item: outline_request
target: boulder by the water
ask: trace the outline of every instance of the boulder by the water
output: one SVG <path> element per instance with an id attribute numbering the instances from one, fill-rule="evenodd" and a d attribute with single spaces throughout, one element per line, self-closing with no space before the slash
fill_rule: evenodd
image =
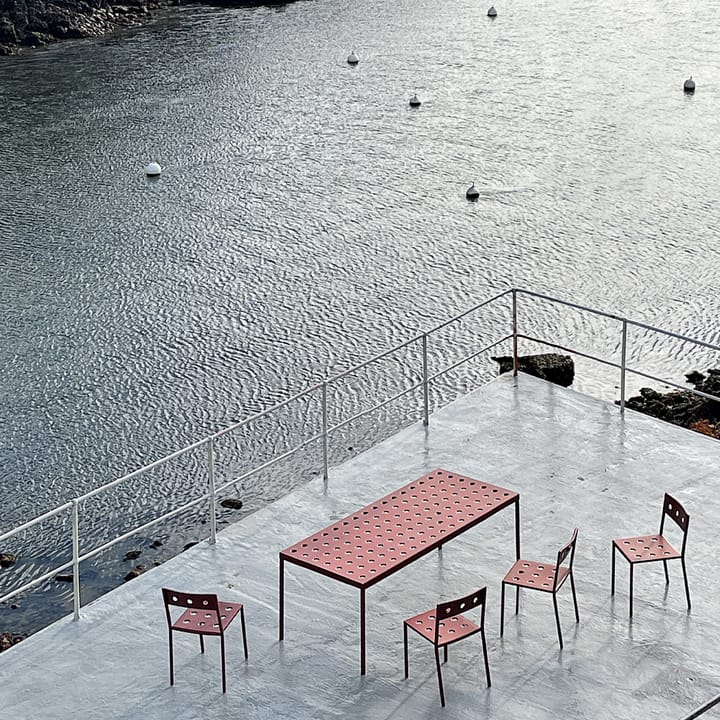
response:
<path id="1" fill-rule="evenodd" d="M 4 633 L 0 633 L 0 652 L 6 650 L 22 641 L 24 638 L 24 636 L 17 634 L 6 632 L 2 632 Z"/>
<path id="2" fill-rule="evenodd" d="M 565 387 L 570 386 L 574 379 L 574 362 L 570 356 L 553 353 L 519 356 L 518 360 L 519 370 L 526 373 Z M 513 370 L 513 356 L 500 356 L 490 358 L 499 364 L 499 370 L 501 374 Z"/>
<path id="3" fill-rule="evenodd" d="M 2 552 L 4 553 L 0 553 L 0 567 L 7 568 L 13 565 L 17 562 L 17 558 L 13 553 L 8 553 Z"/>
<path id="4" fill-rule="evenodd" d="M 689 428 L 716 437 L 720 437 L 720 402 L 696 395 L 688 390 L 673 390 L 667 393 L 661 393 L 650 388 L 640 388 L 640 395 L 626 399 L 626 407 L 647 414 L 683 427 Z M 720 368 L 708 369 L 707 374 L 694 371 L 686 375 L 686 379 L 696 390 L 720 398 Z"/>
<path id="5" fill-rule="evenodd" d="M 226 498 L 221 501 L 220 505 L 223 507 L 233 509 L 241 509 L 243 506 L 243 501 L 238 498 Z"/>

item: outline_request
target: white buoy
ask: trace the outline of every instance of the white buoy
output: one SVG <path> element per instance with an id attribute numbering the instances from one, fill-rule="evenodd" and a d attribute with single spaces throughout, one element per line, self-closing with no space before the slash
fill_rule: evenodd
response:
<path id="1" fill-rule="evenodd" d="M 488 11 L 487 13 L 488 17 L 495 17 L 497 16 L 497 12 L 494 6 L 491 6 Z"/>
<path id="2" fill-rule="evenodd" d="M 347 63 L 353 65 L 354 65 L 358 64 L 359 60 L 359 58 L 356 54 L 354 50 L 353 49 L 347 59 Z"/>
<path id="3" fill-rule="evenodd" d="M 409 103 L 411 107 L 419 107 L 421 104 L 421 102 L 417 96 L 417 94 L 415 94 L 410 98 Z"/>
<path id="4" fill-rule="evenodd" d="M 685 80 L 684 85 L 684 91 L 687 93 L 694 93 L 695 89 L 695 83 L 691 76 L 690 75 L 689 79 Z"/>
<path id="5" fill-rule="evenodd" d="M 475 187 L 474 182 L 466 192 L 466 198 L 472 200 L 478 199 L 479 195 L 479 190 Z"/>
<path id="6" fill-rule="evenodd" d="M 161 166 L 156 162 L 152 162 L 145 166 L 145 175 L 152 177 L 159 176 L 161 173 Z"/>

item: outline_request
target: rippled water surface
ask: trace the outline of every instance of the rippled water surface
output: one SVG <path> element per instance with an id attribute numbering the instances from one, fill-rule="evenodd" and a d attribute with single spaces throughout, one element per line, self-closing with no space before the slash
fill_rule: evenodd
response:
<path id="1" fill-rule="evenodd" d="M 717 52 L 720 4 L 702 1 L 498 2 L 494 21 L 478 1 L 402 0 L 394 3 L 299 0 L 293 4 L 235 8 L 186 7 L 143 29 L 102 40 L 66 44 L 0 60 L 1 141 L 0 262 L 0 485 L 5 505 L 0 532 L 280 400 L 508 287 L 527 287 L 713 342 L 719 339 L 717 288 L 720 178 L 720 57 Z M 696 364 L 702 370 L 716 359 L 654 337 L 651 370 L 677 381 Z M 590 348 L 618 333 L 587 317 L 562 319 L 567 343 Z M 578 377 L 577 386 L 609 399 L 617 397 L 612 378 L 600 371 Z M 170 498 L 186 491 L 171 471 L 153 482 Z M 270 443 L 305 417 L 298 411 L 259 438 Z M 553 336 L 558 317 L 533 305 L 534 323 Z M 123 512 L 100 506 L 95 524 L 121 523 Z M 142 168 L 153 159 L 165 168 L 157 181 L 145 179 Z M 145 486 L 128 491 L 127 506 L 142 504 Z M 474 181 L 481 192 L 478 202 L 467 203 L 464 191 Z M 689 74 L 698 82 L 693 96 L 681 92 Z M 351 387 L 344 402 L 350 406 L 365 390 Z M 263 497 L 264 488 L 247 485 L 246 498 Z M 356 68 L 345 63 L 351 48 L 361 57 Z M 416 91 L 423 106 L 410 109 L 408 99 Z"/>

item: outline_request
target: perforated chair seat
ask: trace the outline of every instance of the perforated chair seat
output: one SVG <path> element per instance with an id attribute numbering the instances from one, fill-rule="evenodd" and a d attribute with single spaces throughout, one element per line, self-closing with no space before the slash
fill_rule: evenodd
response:
<path id="1" fill-rule="evenodd" d="M 560 567 L 557 584 L 555 584 L 556 565 L 543 562 L 530 561 L 521 559 L 517 561 L 508 572 L 503 580 L 503 583 L 548 592 L 552 592 L 564 582 L 570 573 L 569 567 L 564 566 Z"/>
<path id="2" fill-rule="evenodd" d="M 225 602 L 218 600 L 219 620 L 216 612 L 194 608 L 185 610 L 172 624 L 173 630 L 204 635 L 220 635 L 228 626 L 235 616 L 243 610 L 243 605 L 238 603 Z"/>
<path id="3" fill-rule="evenodd" d="M 482 628 L 461 615 L 457 615 L 441 621 L 437 631 L 438 643 L 441 646 L 447 645 L 479 632 Z M 421 635 L 431 642 L 435 642 L 436 634 L 436 610 L 434 609 L 405 620 L 408 627 Z"/>
<path id="4" fill-rule="evenodd" d="M 681 553 L 677 550 L 661 535 L 650 535 L 615 539 L 613 543 L 629 562 L 634 563 L 651 562 L 651 561 L 675 559 L 682 557 Z"/>

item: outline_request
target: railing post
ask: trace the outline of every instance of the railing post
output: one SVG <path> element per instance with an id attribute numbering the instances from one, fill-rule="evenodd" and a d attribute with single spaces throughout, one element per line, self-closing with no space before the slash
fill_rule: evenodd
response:
<path id="1" fill-rule="evenodd" d="M 621 367 L 620 390 L 620 409 L 621 415 L 624 415 L 625 405 L 626 383 L 626 364 L 627 342 L 627 320 L 623 318 L 622 332 L 621 355 Z"/>
<path id="2" fill-rule="evenodd" d="M 428 336 L 425 332 L 422 337 L 422 349 L 423 371 L 423 400 L 424 404 L 423 425 L 428 427 L 429 423 L 429 394 L 428 371 Z"/>
<path id="3" fill-rule="evenodd" d="M 327 403 L 327 383 L 325 380 L 322 384 L 322 438 L 323 460 L 323 491 L 326 493 L 328 489 L 328 428 Z"/>
<path id="4" fill-rule="evenodd" d="M 79 502 L 74 498 L 72 512 L 72 541 L 73 563 L 73 604 L 74 610 L 73 619 L 76 621 L 80 619 L 80 612 L 81 598 L 80 594 L 79 547 Z"/>
<path id="5" fill-rule="evenodd" d="M 210 535 L 210 544 L 216 544 L 217 525 L 216 510 L 215 470 L 215 456 L 214 439 L 211 437 L 208 442 L 208 481 L 209 503 Z"/>
<path id="6" fill-rule="evenodd" d="M 517 315 L 517 290 L 513 288 L 512 291 L 512 325 L 513 347 L 513 376 L 517 377 L 519 368 L 518 349 Z"/>

